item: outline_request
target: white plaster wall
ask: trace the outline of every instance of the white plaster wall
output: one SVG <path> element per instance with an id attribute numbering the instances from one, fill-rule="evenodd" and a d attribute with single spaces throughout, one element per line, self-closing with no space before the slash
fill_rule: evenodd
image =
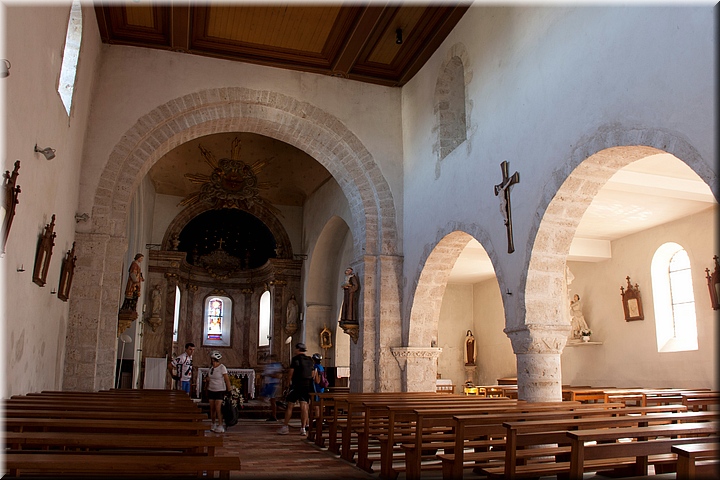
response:
<path id="1" fill-rule="evenodd" d="M 467 330 L 472 330 L 477 341 L 479 340 L 473 320 L 473 286 L 465 284 L 447 284 L 441 307 L 439 325 L 437 337 L 438 345 L 442 350 L 438 358 L 437 371 L 443 379 L 451 379 L 456 387 L 455 393 L 461 392 L 466 379 L 464 367 L 464 357 L 465 339 Z"/>
<path id="2" fill-rule="evenodd" d="M 517 364 L 510 340 L 504 333 L 505 323 L 505 315 L 498 283 L 494 278 L 475 284 L 473 289 L 474 307 L 473 314 L 475 327 L 473 331 L 476 338 L 477 354 L 477 362 L 476 383 L 480 385 L 497 385 L 497 378 L 512 377 L 517 376 Z"/>
<path id="3" fill-rule="evenodd" d="M 2 106 L 6 116 L 3 132 L 3 171 L 12 170 L 15 160 L 21 160 L 18 183 L 22 188 L 7 246 L 7 253 L 0 261 L 4 281 L 0 288 L 4 336 L 2 362 L 8 362 L 0 394 L 4 396 L 61 387 L 68 305 L 49 293 L 58 286 L 61 262 L 74 241 L 78 200 L 81 157 L 99 53 L 99 35 L 92 5 L 83 8 L 83 37 L 71 114 L 69 119 L 57 90 L 71 2 L 67 1 L 41 7 L 28 4 L 14 6 L 0 5 L 5 22 L 3 26 L 4 50 L 2 57 L 11 61 L 10 75 L 0 81 L 4 96 Z M 31 281 L 38 237 L 54 213 L 56 217 L 56 237 L 46 286 L 41 288 Z M 56 158 L 50 161 L 32 151 L 35 145 L 57 149 Z M 15 270 L 22 265 L 26 269 L 22 274 Z M 79 265 L 88 259 L 78 258 Z"/>
<path id="4" fill-rule="evenodd" d="M 277 92 L 311 104 L 335 116 L 355 134 L 377 162 L 392 191 L 398 219 L 402 214 L 402 159 L 400 103 L 400 90 L 330 77 L 165 51 L 113 45 L 102 47 L 103 60 L 98 77 L 98 87 L 93 107 L 87 145 L 84 157 L 80 204 L 81 208 L 89 209 L 103 168 L 111 152 L 122 136 L 138 119 L 153 109 L 171 100 L 190 93 L 215 88 L 239 86 L 260 91 Z"/>
<path id="5" fill-rule="evenodd" d="M 509 288 L 515 292 L 523 283 L 533 241 L 531 233 L 547 202 L 545 185 L 559 185 L 575 165 L 567 165 L 575 149 L 600 131 L 609 132 L 643 129 L 664 131 L 689 143 L 703 159 L 695 168 L 706 178 L 717 177 L 715 139 L 715 16 L 711 7 L 512 7 L 479 6 L 471 7 L 438 50 L 413 80 L 403 88 L 404 215 L 404 276 L 409 279 L 418 278 L 424 252 L 432 250 L 439 237 L 438 232 L 457 222 L 488 236 L 482 243 L 494 264 L 501 292 Z M 466 77 L 471 77 L 466 90 L 470 114 L 468 140 L 443 160 L 440 178 L 435 178 L 433 99 L 437 78 L 448 51 L 457 43 L 462 43 L 467 51 Z M 493 186 L 501 181 L 500 162 L 508 160 L 511 174 L 518 170 L 521 182 L 512 189 L 512 212 L 516 252 L 508 256 L 506 234 Z M 404 289 L 404 318 L 407 323 L 414 285 L 409 280 Z M 507 315 L 517 316 L 523 313 L 514 296 Z"/>
<path id="6" fill-rule="evenodd" d="M 571 285 L 571 293 L 580 295 L 583 302 L 583 313 L 593 333 L 592 340 L 604 343 L 596 346 L 566 347 L 561 357 L 563 384 L 629 387 L 635 386 L 654 387 L 718 388 L 717 347 L 719 314 L 711 309 L 704 268 L 714 268 L 713 257 L 717 252 L 712 233 L 718 230 L 717 208 L 711 208 L 693 216 L 650 229 L 612 242 L 612 260 L 596 263 L 568 262 L 575 278 Z M 698 351 L 657 353 L 654 307 L 652 297 L 651 262 L 656 250 L 665 242 L 676 242 L 687 250 L 691 264 L 698 332 Z M 645 320 L 628 322 L 624 320 L 620 291 L 621 286 L 625 287 L 627 275 L 640 289 Z"/>

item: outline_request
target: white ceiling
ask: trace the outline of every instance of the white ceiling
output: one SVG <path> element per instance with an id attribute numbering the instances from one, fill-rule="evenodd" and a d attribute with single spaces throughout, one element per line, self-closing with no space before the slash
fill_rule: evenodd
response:
<path id="1" fill-rule="evenodd" d="M 609 259 L 611 254 L 610 241 L 694 214 L 713 206 L 716 202 L 709 187 L 684 163 L 671 154 L 658 154 L 639 160 L 618 171 L 599 192 L 585 213 L 576 231 L 568 258 L 572 261 L 596 262 Z M 494 277 L 494 269 L 483 247 L 474 238 L 459 256 L 449 279 L 450 283 L 475 283 Z"/>

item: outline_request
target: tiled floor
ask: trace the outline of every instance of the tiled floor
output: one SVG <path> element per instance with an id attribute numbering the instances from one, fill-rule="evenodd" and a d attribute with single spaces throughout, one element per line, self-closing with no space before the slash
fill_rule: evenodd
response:
<path id="1" fill-rule="evenodd" d="M 262 419 L 242 419 L 235 426 L 231 427 L 223 434 L 207 433 L 211 435 L 222 435 L 224 439 L 224 446 L 216 451 L 216 455 L 236 455 L 240 458 L 242 466 L 241 472 L 234 472 L 230 478 L 257 479 L 296 479 L 378 479 L 377 474 L 372 475 L 312 444 L 299 434 L 300 421 L 294 418 L 290 423 L 290 434 L 284 435 L 276 434 L 282 422 L 269 422 Z"/>

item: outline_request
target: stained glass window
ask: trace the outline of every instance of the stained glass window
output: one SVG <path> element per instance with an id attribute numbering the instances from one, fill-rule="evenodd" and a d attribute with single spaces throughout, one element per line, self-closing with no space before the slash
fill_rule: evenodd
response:
<path id="1" fill-rule="evenodd" d="M 230 298 L 223 296 L 208 296 L 205 302 L 205 324 L 203 342 L 204 345 L 217 346 L 230 346 L 231 311 L 231 306 L 232 302 Z"/>

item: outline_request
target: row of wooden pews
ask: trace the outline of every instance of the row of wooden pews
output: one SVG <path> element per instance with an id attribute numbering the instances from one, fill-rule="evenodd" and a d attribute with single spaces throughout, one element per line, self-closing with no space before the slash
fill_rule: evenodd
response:
<path id="1" fill-rule="evenodd" d="M 491 398 L 431 393 L 326 393 L 319 396 L 319 416 L 312 419 L 314 426 L 309 440 L 321 447 L 328 441 L 328 450 L 370 472 L 379 464 L 380 479 L 395 479 L 403 471 L 407 479 L 421 478 L 426 471 L 441 470 L 444 479 L 459 479 L 468 469 L 492 478 L 523 478 L 556 475 L 582 478 L 582 471 L 621 470 L 629 476 L 646 474 L 649 463 L 663 471 L 693 471 L 699 458 L 705 471 L 717 469 L 718 410 L 707 407 L 716 404 L 717 393 L 683 391 L 678 403 L 660 402 L 649 405 L 629 406 L 623 402 L 604 402 L 604 396 L 585 403 L 578 401 L 531 403 L 509 398 Z"/>
<path id="2" fill-rule="evenodd" d="M 5 420 L 5 477 L 75 477 L 79 476 L 125 478 L 155 476 L 177 477 L 230 478 L 230 471 L 240 471 L 240 458 L 215 455 L 215 449 L 222 446 L 222 437 L 204 435 L 211 425 L 203 421 L 208 418 L 184 392 L 173 390 L 109 390 L 97 392 L 68 392 L 50 391 L 11 397 L 3 401 Z"/>

